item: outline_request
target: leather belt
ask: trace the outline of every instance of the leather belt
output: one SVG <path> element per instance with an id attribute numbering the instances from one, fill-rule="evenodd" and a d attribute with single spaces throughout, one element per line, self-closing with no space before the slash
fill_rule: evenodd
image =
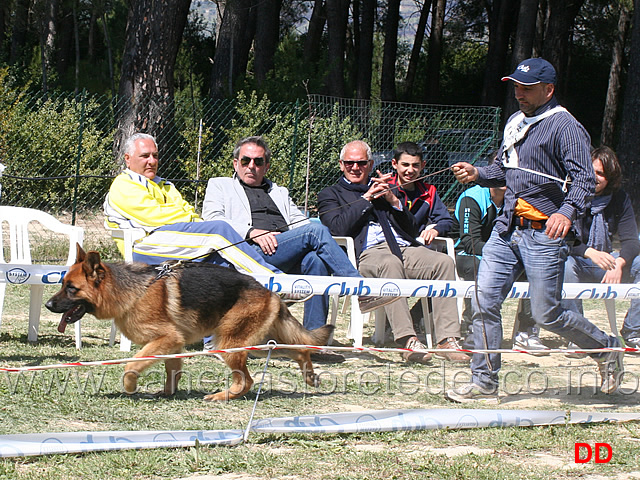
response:
<path id="1" fill-rule="evenodd" d="M 526 229 L 530 228 L 537 230 L 541 230 L 545 228 L 546 220 L 537 221 L 528 219 L 520 216 L 514 215 L 514 224 L 517 228 Z"/>

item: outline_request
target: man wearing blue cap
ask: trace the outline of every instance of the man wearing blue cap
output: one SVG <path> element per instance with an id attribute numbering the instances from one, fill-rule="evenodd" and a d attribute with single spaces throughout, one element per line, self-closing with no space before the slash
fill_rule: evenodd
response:
<path id="1" fill-rule="evenodd" d="M 520 110 L 509 118 L 496 162 L 486 167 L 476 167 L 464 162 L 454 163 L 452 170 L 457 180 L 464 184 L 474 182 L 486 187 L 507 186 L 503 209 L 484 248 L 478 272 L 477 296 L 472 299 L 474 340 L 477 349 L 495 350 L 501 347 L 502 335 L 501 306 L 514 281 L 525 271 L 528 279 L 533 317 L 540 326 L 569 339 L 583 349 L 594 349 L 621 346 L 618 340 L 602 331 L 580 314 L 564 309 L 561 305 L 564 266 L 572 239 L 572 224 L 587 209 L 595 190 L 595 178 L 590 155 L 590 137 L 582 125 L 558 103 L 555 97 L 556 72 L 550 63 L 540 58 L 532 58 L 521 62 L 513 73 L 501 80 L 512 80 Z M 472 373 L 471 382 L 447 391 L 445 395 L 449 400 L 462 403 L 480 400 L 497 402 L 498 375 L 501 359 L 500 354 L 474 354 L 471 365 Z M 617 391 L 623 372 L 621 351 L 590 354 L 598 364 L 601 377 L 601 391 L 608 394 Z"/>

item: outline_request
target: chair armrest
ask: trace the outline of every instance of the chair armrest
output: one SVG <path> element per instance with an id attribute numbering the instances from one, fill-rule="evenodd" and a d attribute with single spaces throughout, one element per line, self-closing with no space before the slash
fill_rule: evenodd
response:
<path id="1" fill-rule="evenodd" d="M 133 254 L 132 248 L 134 243 L 139 239 L 143 238 L 147 235 L 146 231 L 140 228 L 133 228 L 125 229 L 113 228 L 106 225 L 104 226 L 110 233 L 112 239 L 123 239 L 124 243 L 124 260 L 127 262 L 133 262 L 132 254 Z"/>

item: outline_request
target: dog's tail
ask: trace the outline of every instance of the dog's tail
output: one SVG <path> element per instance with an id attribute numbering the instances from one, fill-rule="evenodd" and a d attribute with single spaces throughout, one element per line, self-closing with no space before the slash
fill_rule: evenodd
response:
<path id="1" fill-rule="evenodd" d="M 275 333 L 280 342 L 287 344 L 310 345 L 322 346 L 327 345 L 330 336 L 334 329 L 334 325 L 325 325 L 317 329 L 312 330 L 308 330 L 300 324 L 296 318 L 291 314 L 284 302 L 281 302 L 279 315 L 280 321 L 275 323 Z"/>

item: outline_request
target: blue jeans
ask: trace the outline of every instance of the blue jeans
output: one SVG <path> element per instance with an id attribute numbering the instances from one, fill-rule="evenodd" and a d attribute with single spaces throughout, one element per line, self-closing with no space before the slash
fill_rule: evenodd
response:
<path id="1" fill-rule="evenodd" d="M 516 229 L 502 237 L 494 231 L 484 247 L 478 273 L 478 294 L 472 297 L 473 311 L 473 328 L 476 349 L 500 349 L 503 333 L 500 309 L 515 280 L 525 271 L 528 279 L 532 313 L 534 319 L 539 326 L 569 339 L 582 348 L 587 349 L 619 346 L 618 340 L 602 331 L 581 315 L 561 307 L 561 300 L 565 261 L 568 254 L 568 247 L 563 239 L 552 240 L 542 231 L 530 229 Z M 474 354 L 471 364 L 473 382 L 485 388 L 498 388 L 498 375 L 501 365 L 501 354 Z M 592 354 L 596 358 L 604 354 Z"/>
<path id="2" fill-rule="evenodd" d="M 605 271 L 602 269 L 591 260 L 583 257 L 569 256 L 566 262 L 565 268 L 564 279 L 564 283 L 597 283 L 602 281 Z M 625 317 L 623 326 L 621 330 L 621 334 L 626 340 L 640 337 L 640 299 L 632 299 L 630 302 L 630 307 Z M 640 256 L 636 256 L 633 261 L 630 269 L 628 277 L 623 278 L 623 281 L 630 281 L 636 284 L 640 284 Z M 562 301 L 563 307 L 582 314 L 582 300 L 571 299 Z M 611 254 L 617 258 L 619 255 L 618 251 Z"/>
<path id="3" fill-rule="evenodd" d="M 254 245 L 255 250 L 269 263 L 287 273 L 298 273 L 306 275 L 316 275 L 325 276 L 333 274 L 338 276 L 353 277 L 361 277 L 342 249 L 333 239 L 327 227 L 317 222 L 311 222 L 278 234 L 276 252 L 272 255 L 265 254 L 258 245 Z M 322 327 L 326 322 L 329 300 L 327 295 L 317 295 L 305 302 L 303 325 L 310 330 Z"/>

